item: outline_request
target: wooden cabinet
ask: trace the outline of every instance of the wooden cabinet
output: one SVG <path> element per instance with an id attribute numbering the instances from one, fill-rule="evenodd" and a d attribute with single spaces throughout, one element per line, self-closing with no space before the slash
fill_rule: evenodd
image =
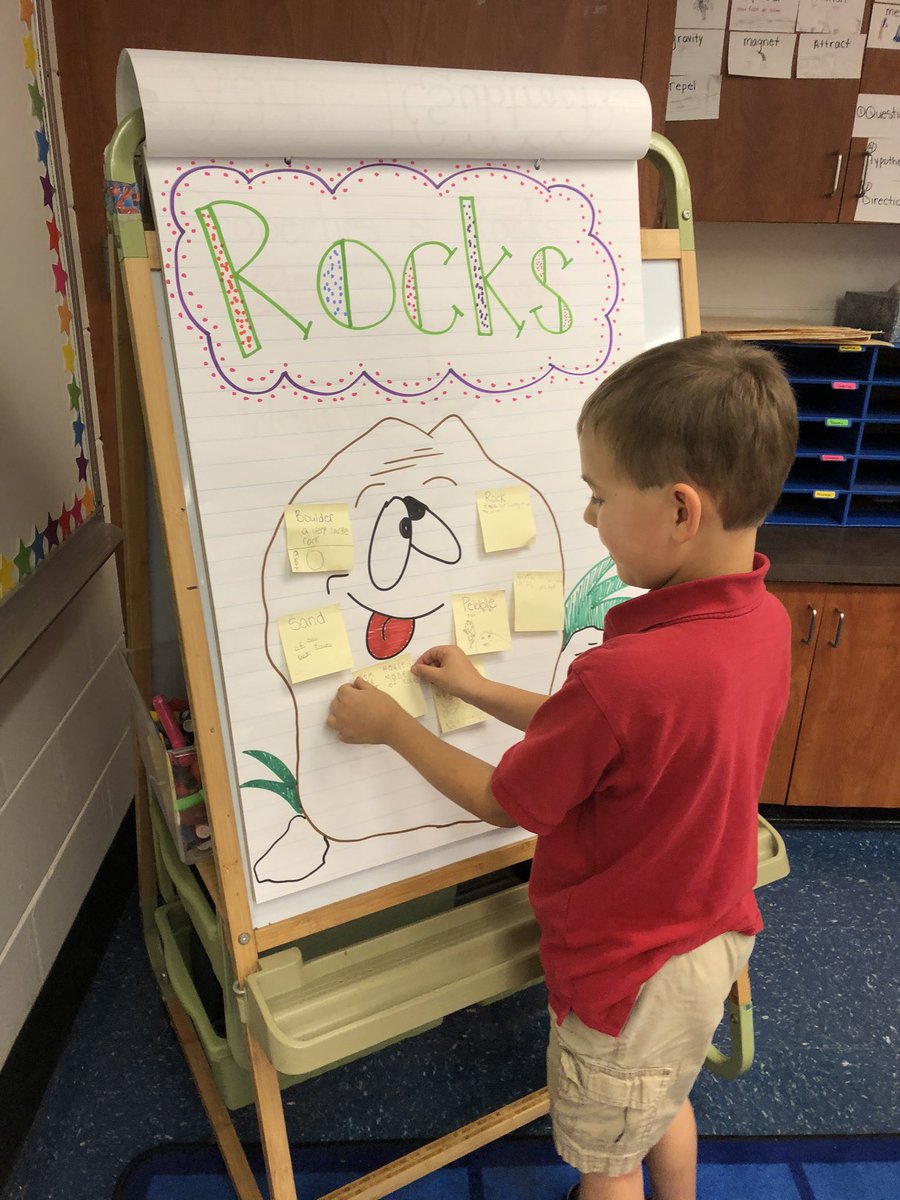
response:
<path id="1" fill-rule="evenodd" d="M 768 586 L 786 607 L 792 623 L 792 680 L 787 714 L 774 746 L 760 803 L 836 807 L 900 808 L 900 587 L 823 585 L 814 583 L 773 583 Z"/>
<path id="2" fill-rule="evenodd" d="M 865 164 L 866 138 L 851 138 L 859 93 L 894 94 L 898 91 L 896 50 L 866 49 L 861 79 L 775 79 L 723 76 L 718 120 L 668 122 L 664 131 L 684 157 L 692 187 L 695 220 L 762 222 L 853 222 Z M 872 6 L 867 4 L 862 29 L 867 30 Z M 724 55 L 727 63 L 728 36 L 726 32 Z"/>

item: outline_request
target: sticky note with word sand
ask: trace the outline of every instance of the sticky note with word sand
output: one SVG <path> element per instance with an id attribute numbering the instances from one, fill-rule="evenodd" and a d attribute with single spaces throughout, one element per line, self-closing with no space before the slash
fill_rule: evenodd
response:
<path id="1" fill-rule="evenodd" d="M 432 685 L 432 696 L 441 733 L 449 733 L 487 720 L 487 714 L 478 708 L 451 694 L 436 685 Z M 473 664 L 481 675 L 485 674 L 481 665 L 473 660 Z"/>
<path id="2" fill-rule="evenodd" d="M 516 632 L 558 631 L 563 629 L 564 613 L 563 579 L 561 571 L 528 571 L 513 573 L 514 628 Z"/>
<path id="3" fill-rule="evenodd" d="M 456 643 L 469 655 L 510 649 L 512 645 L 505 590 L 490 591 L 453 594 L 452 599 Z"/>
<path id="4" fill-rule="evenodd" d="M 357 676 L 362 678 L 377 688 L 388 693 L 412 716 L 418 718 L 424 715 L 426 710 L 424 695 L 418 679 L 410 673 L 413 661 L 410 655 L 399 655 L 387 661 L 368 667 L 357 672 Z"/>
<path id="5" fill-rule="evenodd" d="M 348 503 L 306 503 L 287 505 L 284 511 L 285 528 L 289 561 L 293 572 L 349 571 L 353 565 L 353 545 Z"/>
<path id="6" fill-rule="evenodd" d="M 526 486 L 519 485 L 476 492 L 476 502 L 481 528 L 484 550 L 489 553 L 522 547 L 527 545 L 536 538 L 536 529 L 529 490 Z"/>
<path id="7" fill-rule="evenodd" d="M 278 619 L 278 628 L 291 682 L 297 683 L 353 668 L 352 653 L 339 604 L 334 604 L 286 615 Z"/>

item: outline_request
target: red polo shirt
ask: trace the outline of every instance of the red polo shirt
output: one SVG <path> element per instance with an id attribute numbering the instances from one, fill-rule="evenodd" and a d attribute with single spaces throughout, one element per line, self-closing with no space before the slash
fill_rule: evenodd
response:
<path id="1" fill-rule="evenodd" d="M 757 804 L 772 743 L 787 703 L 790 669 L 790 626 L 786 611 L 763 585 L 769 561 L 756 554 L 753 572 L 701 580 L 652 591 L 618 605 L 607 614 L 603 643 L 574 660 L 563 686 L 536 711 L 521 742 L 507 750 L 492 776 L 492 791 L 503 808 L 523 827 L 538 835 L 529 894 L 541 931 L 541 956 L 552 1005 L 560 1022 L 571 1009 L 589 1027 L 617 1037 L 643 984 L 673 955 L 687 952 L 727 930 L 753 935 L 763 927 L 753 891 L 757 870 Z"/>

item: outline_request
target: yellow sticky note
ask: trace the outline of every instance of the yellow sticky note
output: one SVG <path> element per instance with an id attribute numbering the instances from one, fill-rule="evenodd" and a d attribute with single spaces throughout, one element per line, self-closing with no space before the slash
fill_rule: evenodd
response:
<path id="1" fill-rule="evenodd" d="M 537 536 L 529 489 L 523 485 L 485 490 L 476 492 L 476 501 L 485 552 L 492 552 L 521 547 L 530 543 Z"/>
<path id="2" fill-rule="evenodd" d="M 286 615 L 278 619 L 278 627 L 289 675 L 292 684 L 353 668 L 352 654 L 340 607 L 335 604 Z"/>
<path id="3" fill-rule="evenodd" d="M 353 565 L 353 548 L 349 506 L 345 503 L 307 503 L 289 505 L 284 509 L 285 527 L 289 560 L 292 572 L 349 571 Z"/>
<path id="4" fill-rule="evenodd" d="M 413 661 L 410 655 L 400 655 L 391 659 L 361 670 L 357 674 L 372 685 L 389 694 L 411 715 L 417 718 L 423 716 L 426 710 L 424 695 L 419 680 L 410 673 Z"/>
<path id="5" fill-rule="evenodd" d="M 442 733 L 447 733 L 485 721 L 488 717 L 485 712 L 438 687 L 433 685 L 432 694 L 439 726 Z M 480 674 L 484 674 L 480 664 L 472 662 Z"/>
<path id="6" fill-rule="evenodd" d="M 505 594 L 503 590 L 454 594 L 452 598 L 456 643 L 469 655 L 510 649 L 512 645 Z"/>
<path id="7" fill-rule="evenodd" d="M 514 610 L 514 629 L 518 632 L 547 631 L 560 631 L 563 627 L 564 610 L 563 579 L 561 571 L 528 571 L 513 573 Z"/>

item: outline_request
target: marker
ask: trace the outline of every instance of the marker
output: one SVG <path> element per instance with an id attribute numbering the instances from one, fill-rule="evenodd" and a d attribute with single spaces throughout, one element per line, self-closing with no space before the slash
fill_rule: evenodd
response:
<path id="1" fill-rule="evenodd" d="M 184 748 L 188 743 L 165 698 L 161 695 L 157 695 L 152 698 L 153 707 L 156 712 L 168 738 L 172 749 Z"/>

